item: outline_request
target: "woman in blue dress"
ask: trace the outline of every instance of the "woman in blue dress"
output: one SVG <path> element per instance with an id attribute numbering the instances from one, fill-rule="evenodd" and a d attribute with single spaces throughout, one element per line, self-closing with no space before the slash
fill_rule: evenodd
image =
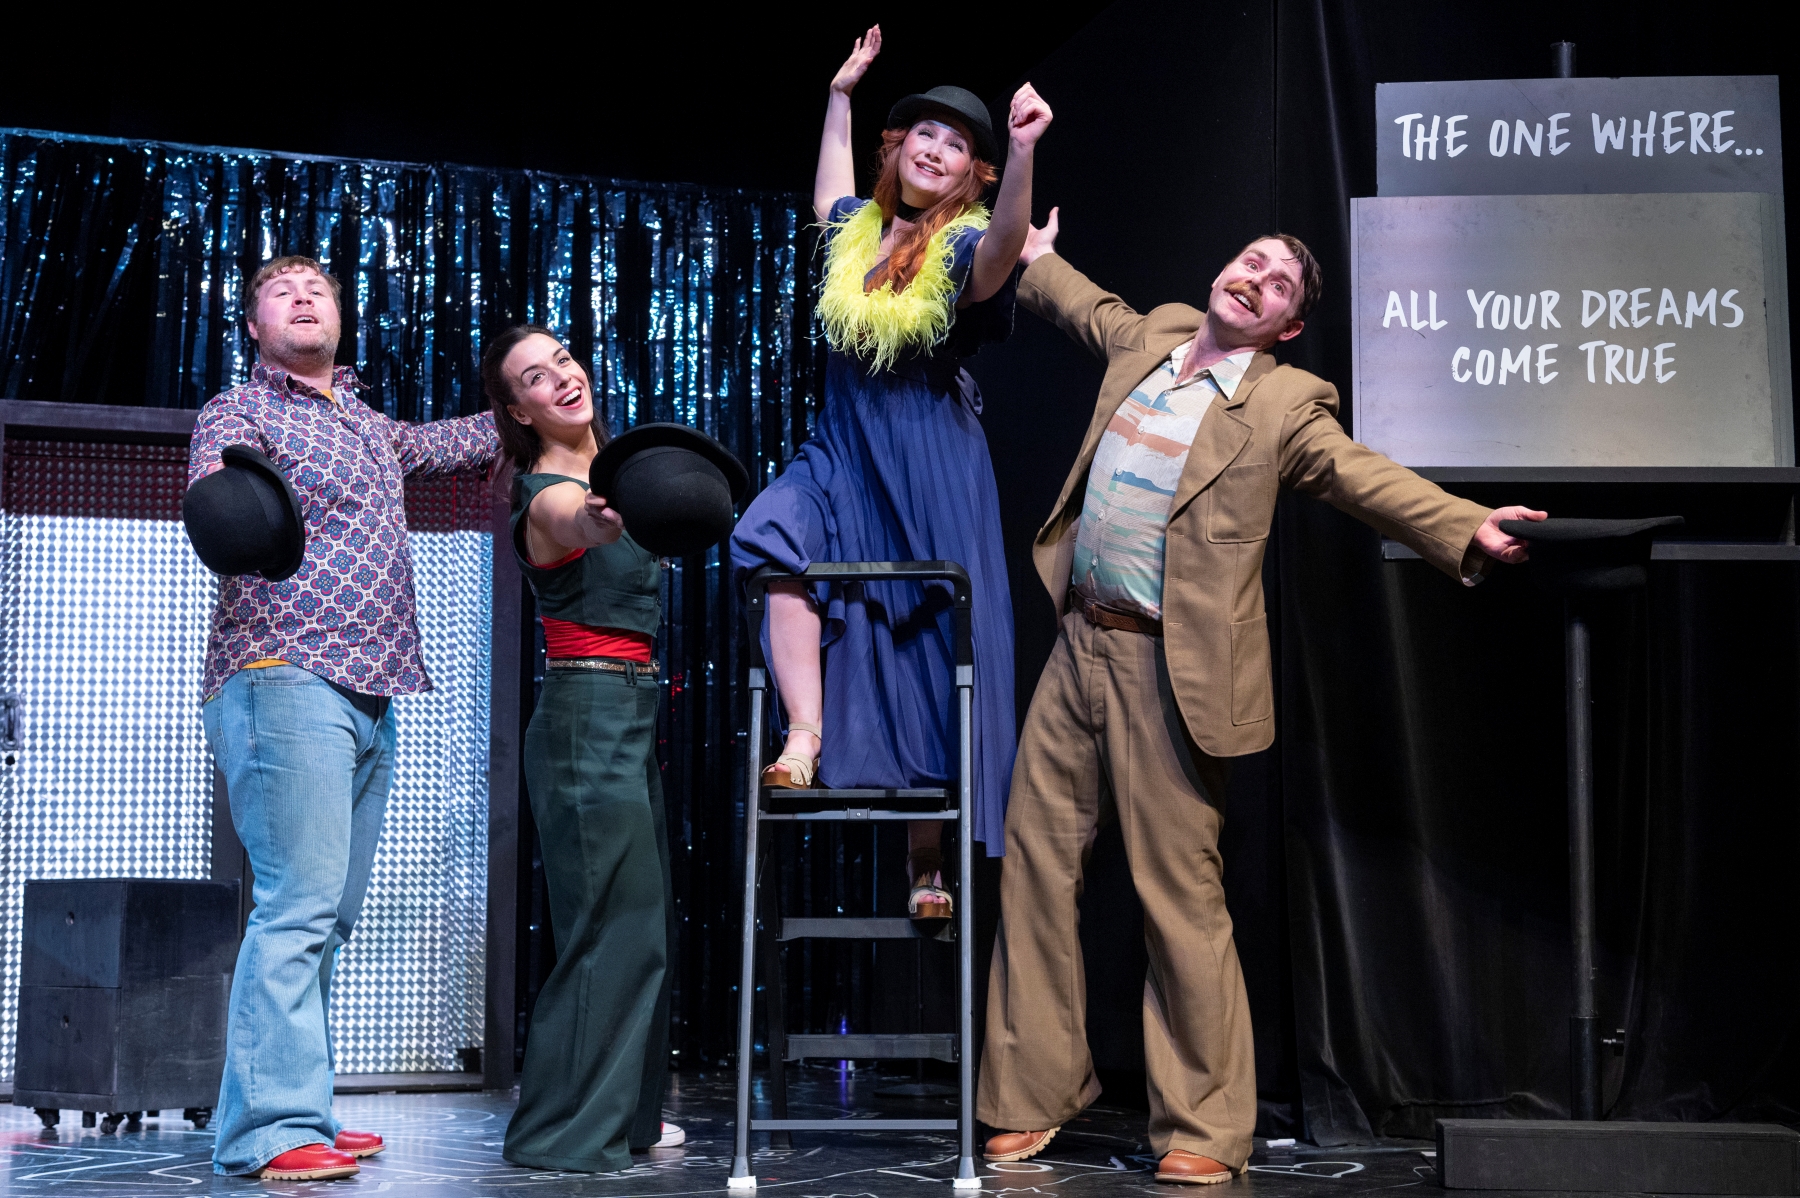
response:
<path id="1" fill-rule="evenodd" d="M 1003 852 L 1003 815 L 1015 746 L 1012 619 L 995 480 L 979 414 L 979 392 L 958 361 L 1011 331 L 1018 256 L 1029 228 L 1033 149 L 1052 119 L 1049 108 L 1028 84 L 1010 102 L 1007 167 L 991 216 L 980 200 L 997 177 L 998 147 L 984 103 L 962 88 L 942 87 L 901 100 L 889 117 L 872 201 L 854 196 L 850 94 L 881 49 L 878 25 L 861 38 L 831 83 L 814 193 L 815 212 L 827 228 L 819 312 L 830 344 L 823 403 L 813 434 L 783 474 L 750 505 L 733 536 L 732 557 L 739 578 L 761 565 L 798 573 L 814 561 L 952 560 L 966 567 L 972 581 L 975 676 L 973 833 L 994 856 Z M 953 634 L 945 586 L 891 583 L 847 587 L 790 582 L 772 586 L 764 637 L 788 724 L 783 752 L 762 778 L 772 786 L 909 787 L 943 784 L 956 773 Z M 941 822 L 921 820 L 910 826 L 911 913 L 922 919 L 952 914 L 941 876 Z"/>

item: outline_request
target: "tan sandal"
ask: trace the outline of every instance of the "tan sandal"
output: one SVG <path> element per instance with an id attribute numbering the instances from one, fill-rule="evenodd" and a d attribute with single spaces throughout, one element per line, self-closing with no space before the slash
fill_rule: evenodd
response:
<path id="1" fill-rule="evenodd" d="M 915 920 L 946 919 L 953 917 L 953 899 L 951 893 L 944 888 L 941 873 L 934 871 L 917 878 L 908 899 L 909 917 Z"/>
<path id="2" fill-rule="evenodd" d="M 819 757 L 808 758 L 798 754 L 785 752 L 761 773 L 761 784 L 766 787 L 790 789 L 809 789 L 814 786 L 817 776 Z M 806 732 L 822 739 L 822 730 L 818 725 L 797 721 L 790 721 L 788 730 Z"/>

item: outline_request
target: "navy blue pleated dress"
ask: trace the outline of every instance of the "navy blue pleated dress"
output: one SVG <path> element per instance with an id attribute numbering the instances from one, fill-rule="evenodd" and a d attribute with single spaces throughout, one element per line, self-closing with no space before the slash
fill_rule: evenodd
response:
<path id="1" fill-rule="evenodd" d="M 866 360 L 834 348 L 828 354 L 823 405 L 812 436 L 783 473 L 749 505 L 732 538 L 733 572 L 740 586 L 749 572 L 765 564 L 796 573 L 815 561 L 949 560 L 962 564 L 972 579 L 974 657 L 974 834 L 994 857 L 1004 853 L 1004 813 L 1015 749 L 1012 615 L 995 478 L 979 416 L 980 392 L 959 363 L 986 342 L 1002 340 L 1011 333 L 1018 271 L 998 294 L 955 312 L 948 334 L 939 344 L 872 375 Z M 823 613 L 824 687 L 821 783 L 833 787 L 916 787 L 946 784 L 957 768 L 953 630 L 947 585 L 937 584 L 819 585 L 814 596 Z M 966 285 L 982 230 L 966 229 L 956 236 L 951 274 L 958 296 Z M 832 221 L 840 221 L 868 202 L 845 197 L 833 208 Z"/>

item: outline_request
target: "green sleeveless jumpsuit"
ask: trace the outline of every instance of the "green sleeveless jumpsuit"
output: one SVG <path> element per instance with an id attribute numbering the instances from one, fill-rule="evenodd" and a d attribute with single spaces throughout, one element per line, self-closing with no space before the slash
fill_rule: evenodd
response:
<path id="1" fill-rule="evenodd" d="M 654 735 L 660 688 L 647 667 L 641 675 L 549 669 L 524 741 L 524 767 L 531 808 L 540 837 L 557 958 L 531 1016 L 518 1105 L 505 1136 L 504 1158 L 518 1165 L 603 1173 L 630 1167 L 629 1148 L 655 1144 L 667 1082 L 668 972 L 673 926 L 667 835 Z M 515 479 L 511 525 L 514 549 L 542 616 L 655 635 L 660 620 L 659 561 L 626 536 L 549 570 L 533 566 L 525 553 L 524 516 L 538 492 L 569 477 L 529 473 Z"/>

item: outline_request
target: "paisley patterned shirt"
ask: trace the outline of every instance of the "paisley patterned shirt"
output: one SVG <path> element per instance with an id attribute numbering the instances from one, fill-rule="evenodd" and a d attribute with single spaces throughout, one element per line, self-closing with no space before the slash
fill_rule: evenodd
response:
<path id="1" fill-rule="evenodd" d="M 217 464 L 226 445 L 245 444 L 261 450 L 284 471 L 302 502 L 307 540 L 303 565 L 291 578 L 273 584 L 256 575 L 222 578 L 205 660 L 202 700 L 213 698 L 231 675 L 253 661 L 276 657 L 357 692 L 390 696 L 432 689 L 421 655 L 402 480 L 408 475 L 458 472 L 485 467 L 499 452 L 491 414 L 419 424 L 394 421 L 356 398 L 362 385 L 348 366 L 335 369 L 332 389 L 340 403 L 289 375 L 258 363 L 248 381 L 213 398 L 202 408 L 190 445 L 189 484 Z"/>

